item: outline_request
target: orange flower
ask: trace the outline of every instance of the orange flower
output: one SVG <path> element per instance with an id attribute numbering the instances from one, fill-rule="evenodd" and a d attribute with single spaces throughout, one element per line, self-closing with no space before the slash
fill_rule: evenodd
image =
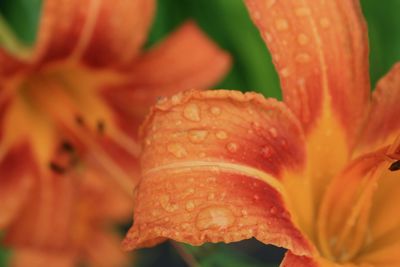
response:
<path id="1" fill-rule="evenodd" d="M 158 96 L 169 95 L 185 88 L 196 87 L 206 87 L 217 81 L 229 68 L 229 57 L 205 37 L 193 23 L 188 22 L 160 44 L 144 53 L 139 50 L 146 37 L 154 12 L 155 2 L 150 0 L 80 1 L 63 0 L 57 1 L 43 1 L 42 15 L 36 44 L 32 51 L 25 51 L 14 45 L 0 50 L 0 176 L 0 229 L 6 229 L 5 243 L 15 249 L 14 266 L 69 266 L 84 259 L 97 266 L 117 266 L 125 260 L 119 249 L 119 241 L 111 232 L 112 222 L 125 221 L 130 212 L 132 190 L 137 180 L 137 158 L 139 151 L 136 135 L 137 128 L 148 108 Z"/>
<path id="2" fill-rule="evenodd" d="M 288 0 L 271 1 L 261 0 L 247 0 L 246 4 L 271 53 L 280 76 L 284 99 L 284 103 L 252 93 L 243 94 L 235 91 L 193 91 L 176 95 L 154 107 L 144 124 L 141 134 L 144 149 L 141 160 L 143 174 L 135 204 L 134 224 L 127 235 L 123 245 L 127 249 L 150 246 L 171 239 L 196 245 L 206 242 L 232 242 L 254 237 L 262 242 L 288 248 L 282 266 L 399 266 L 400 232 L 400 217 L 397 212 L 400 190 L 400 137 L 400 63 L 396 66 L 380 81 L 371 101 L 368 74 L 368 55 L 367 32 L 358 1 Z"/>

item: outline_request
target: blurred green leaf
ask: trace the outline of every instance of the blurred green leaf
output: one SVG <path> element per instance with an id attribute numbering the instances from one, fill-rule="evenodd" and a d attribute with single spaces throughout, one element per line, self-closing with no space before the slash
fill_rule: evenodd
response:
<path id="1" fill-rule="evenodd" d="M 396 0 L 374 1 L 376 0 L 361 0 L 363 10 L 367 20 L 369 30 L 370 48 L 371 51 L 370 56 L 370 63 L 371 81 L 374 86 L 377 80 L 385 74 L 395 62 L 400 61 L 400 22 L 399 17 L 400 5 L 400 1 Z"/>
<path id="2" fill-rule="evenodd" d="M 41 8 L 42 0 L 7 0 L 5 1 L 0 1 L 0 12 L 4 17 L 20 41 L 26 45 L 31 45 L 34 43 L 36 35 Z"/>

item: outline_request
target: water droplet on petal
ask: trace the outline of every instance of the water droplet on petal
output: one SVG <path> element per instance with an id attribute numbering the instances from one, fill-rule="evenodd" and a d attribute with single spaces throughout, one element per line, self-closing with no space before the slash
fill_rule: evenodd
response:
<path id="1" fill-rule="evenodd" d="M 221 109 L 219 107 L 215 106 L 214 106 L 212 107 L 211 107 L 210 111 L 213 115 L 217 116 L 221 114 Z"/>
<path id="2" fill-rule="evenodd" d="M 256 201 L 259 200 L 259 197 L 256 193 L 253 197 Z"/>
<path id="3" fill-rule="evenodd" d="M 238 147 L 239 146 L 235 143 L 232 142 L 228 143 L 226 147 L 228 150 L 228 151 L 233 153 L 237 151 Z"/>
<path id="4" fill-rule="evenodd" d="M 186 204 L 186 210 L 191 211 L 195 208 L 195 205 L 193 201 L 188 201 Z"/>
<path id="5" fill-rule="evenodd" d="M 290 72 L 288 68 L 284 68 L 280 70 L 280 72 L 281 76 L 285 78 L 289 77 L 290 73 Z"/>
<path id="6" fill-rule="evenodd" d="M 269 128 L 268 132 L 269 130 L 269 132 L 273 138 L 276 138 L 278 135 L 276 128 L 272 127 L 270 128 Z"/>
<path id="7" fill-rule="evenodd" d="M 178 209 L 178 205 L 170 202 L 170 197 L 168 195 L 164 195 L 160 197 L 160 204 L 162 208 L 168 212 L 173 212 L 177 210 Z"/>
<path id="8" fill-rule="evenodd" d="M 271 148 L 267 146 L 264 146 L 261 151 L 261 153 L 264 157 L 269 158 L 271 157 L 272 153 L 273 153 Z"/>
<path id="9" fill-rule="evenodd" d="M 309 41 L 309 40 L 308 36 L 302 33 L 300 33 L 297 38 L 299 44 L 302 45 L 306 45 Z"/>
<path id="10" fill-rule="evenodd" d="M 261 17 L 261 15 L 259 11 L 254 11 L 253 13 L 254 19 L 259 20 Z"/>
<path id="11" fill-rule="evenodd" d="M 186 105 L 183 111 L 183 116 L 187 119 L 191 121 L 195 121 L 196 122 L 200 121 L 200 112 L 199 108 L 196 104 L 192 103 L 191 103 L 187 105 Z"/>
<path id="12" fill-rule="evenodd" d="M 248 214 L 248 211 L 246 209 L 242 209 L 241 212 L 241 213 L 245 218 Z"/>
<path id="13" fill-rule="evenodd" d="M 276 29 L 280 31 L 282 31 L 287 30 L 289 26 L 287 20 L 283 19 L 277 19 L 275 22 Z"/>
<path id="14" fill-rule="evenodd" d="M 311 10 L 309 8 L 305 7 L 299 7 L 301 8 L 297 8 L 295 11 L 295 14 L 300 17 L 302 17 L 306 16 L 311 15 Z"/>
<path id="15" fill-rule="evenodd" d="M 276 214 L 277 210 L 276 207 L 272 207 L 270 210 L 271 215 L 272 214 Z"/>
<path id="16" fill-rule="evenodd" d="M 187 155 L 187 151 L 186 150 L 181 144 L 177 143 L 172 143 L 174 144 L 169 144 L 167 147 L 168 152 L 172 153 L 175 157 L 180 158 L 185 157 Z"/>
<path id="17" fill-rule="evenodd" d="M 227 138 L 228 136 L 226 132 L 221 130 L 216 132 L 216 136 L 217 138 L 222 140 Z"/>
<path id="18" fill-rule="evenodd" d="M 196 227 L 200 230 L 213 229 L 211 228 L 222 229 L 227 228 L 234 224 L 235 218 L 231 210 L 225 207 L 212 206 L 206 208 L 199 212 L 196 219 Z"/>
<path id="19" fill-rule="evenodd" d="M 208 131 L 204 130 L 193 130 L 189 131 L 189 140 L 193 143 L 199 143 L 203 142 L 206 138 L 208 134 Z"/>
<path id="20" fill-rule="evenodd" d="M 305 63 L 309 62 L 311 58 L 309 54 L 305 53 L 301 53 L 297 55 L 295 59 L 297 62 L 301 63 Z"/>
<path id="21" fill-rule="evenodd" d="M 214 193 L 210 193 L 208 196 L 208 200 L 214 200 L 215 198 L 215 194 Z"/>
<path id="22" fill-rule="evenodd" d="M 327 18 L 323 18 L 320 20 L 320 24 L 322 28 L 328 28 L 330 25 L 330 20 Z"/>

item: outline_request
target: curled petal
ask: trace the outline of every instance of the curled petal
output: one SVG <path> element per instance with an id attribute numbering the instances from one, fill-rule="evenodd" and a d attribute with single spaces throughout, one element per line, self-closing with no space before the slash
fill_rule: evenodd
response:
<path id="1" fill-rule="evenodd" d="M 393 67 L 385 77 L 384 77 L 378 82 L 377 87 L 373 94 L 372 104 L 370 110 L 369 115 L 366 120 L 366 125 L 362 133 L 359 144 L 358 143 L 357 153 L 372 151 L 382 146 L 391 144 L 400 133 L 400 73 L 400 63 L 396 63 Z"/>
<path id="2" fill-rule="evenodd" d="M 389 172 L 388 168 L 391 163 L 387 161 L 386 154 L 388 148 L 383 148 L 375 152 L 364 155 L 351 162 L 347 168 L 332 181 L 322 202 L 318 220 L 318 233 L 319 241 L 322 251 L 331 258 L 335 258 L 344 261 L 353 258 L 364 246 L 372 236 L 366 233 L 370 230 L 370 219 L 375 220 L 371 214 L 371 210 L 377 187 L 385 178 L 385 174 Z"/>
<path id="3" fill-rule="evenodd" d="M 325 190 L 330 178 L 344 166 L 355 142 L 367 108 L 369 91 L 368 54 L 368 44 L 366 28 L 358 0 L 340 1 L 308 0 L 301 1 L 293 0 L 278 1 L 247 0 L 246 4 L 254 21 L 271 52 L 274 63 L 279 74 L 285 102 L 302 123 L 307 139 L 311 172 L 314 203 L 319 203 Z M 333 142 L 336 149 L 330 149 Z"/>
<path id="4" fill-rule="evenodd" d="M 121 0 L 112 1 L 100 0 L 94 0 L 76 1 L 64 0 L 56 2 L 49 0 L 43 2 L 42 16 L 39 29 L 36 51 L 35 60 L 46 61 L 64 59 L 68 57 L 82 58 L 89 65 L 98 67 L 108 65 L 116 65 L 129 63 L 137 53 L 145 39 L 153 14 L 155 4 L 153 0 L 135 0 L 131 1 Z"/>
<path id="5" fill-rule="evenodd" d="M 138 123 L 142 121 L 150 106 L 154 104 L 158 98 L 171 95 L 178 92 L 186 89 L 199 88 L 207 88 L 216 83 L 227 71 L 230 65 L 230 59 L 228 55 L 220 49 L 206 36 L 201 31 L 193 22 L 187 22 L 165 40 L 140 57 L 131 68 L 129 75 L 129 81 L 125 84 L 105 89 L 104 94 L 106 99 L 126 120 L 139 122 L 133 127 L 136 132 Z M 138 103 L 133 106 L 132 103 Z"/>
<path id="6" fill-rule="evenodd" d="M 296 214 L 291 214 L 288 184 L 294 186 L 304 182 L 301 176 L 304 170 L 305 159 L 303 137 L 301 130 L 296 120 L 283 104 L 271 99 L 267 100 L 256 94 L 244 94 L 233 91 L 192 91 L 185 94 L 176 95 L 158 104 L 147 119 L 142 130 L 144 149 L 141 159 L 142 163 L 143 177 L 139 186 L 135 206 L 134 225 L 128 233 L 123 246 L 128 249 L 152 245 L 169 238 L 198 245 L 207 242 L 231 242 L 254 237 L 265 243 L 271 243 L 288 248 L 297 254 L 305 255 L 310 253 L 311 249 L 306 237 L 298 230 Z"/>
<path id="7" fill-rule="evenodd" d="M 45 266 L 60 267 L 71 267 L 75 266 L 75 259 L 73 253 L 69 253 L 64 251 L 62 252 L 52 252 L 44 250 L 24 249 L 19 249 L 15 251 L 14 250 L 10 266 L 15 267 L 24 267 L 28 266 L 33 267 L 41 267 Z"/>
<path id="8" fill-rule="evenodd" d="M 25 204 L 25 201 L 30 197 L 33 182 L 33 178 L 31 173 L 33 170 L 33 160 L 27 156 L 26 147 L 16 147 L 10 150 L 0 163 L 0 173 L 2 173 L 0 180 L 0 229 L 4 229 L 8 224 L 16 218 L 19 212 Z"/>

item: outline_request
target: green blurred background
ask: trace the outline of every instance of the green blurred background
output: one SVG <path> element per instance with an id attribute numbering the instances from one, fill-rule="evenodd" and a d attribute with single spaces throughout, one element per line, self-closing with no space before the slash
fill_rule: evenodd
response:
<path id="1" fill-rule="evenodd" d="M 150 47 L 187 19 L 195 20 L 207 34 L 233 55 L 234 65 L 228 76 L 216 87 L 261 92 L 266 96 L 280 98 L 279 82 L 271 61 L 270 56 L 257 31 L 251 22 L 241 0 L 159 0 L 156 19 L 145 47 Z M 400 21 L 399 16 L 400 0 L 360 0 L 368 23 L 370 40 L 370 66 L 371 80 L 373 87 L 377 81 L 395 62 L 400 60 Z M 283 254 L 283 250 L 265 246 L 253 240 L 231 245 L 206 245 L 200 248 L 185 246 L 183 250 L 198 260 L 201 266 L 277 266 Z M 11 27 L 22 42 L 28 46 L 34 44 L 38 21 L 40 16 L 41 0 L 0 0 L 0 11 L 4 19 Z M 155 266 L 186 266 L 173 245 L 166 243 L 155 248 L 138 251 L 136 266 L 146 267 Z M 7 266 L 7 259 L 12 252 L 0 248 L 0 267 Z M 0 37 L 0 43 L 4 44 L 4 40 Z"/>

